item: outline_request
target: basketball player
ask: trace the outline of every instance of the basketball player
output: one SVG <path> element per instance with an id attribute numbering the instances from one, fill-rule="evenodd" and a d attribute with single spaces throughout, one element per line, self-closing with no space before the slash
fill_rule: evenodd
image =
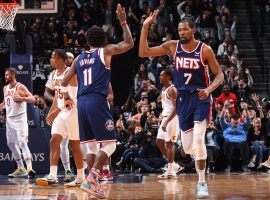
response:
<path id="1" fill-rule="evenodd" d="M 16 77 L 16 69 L 12 68 L 7 68 L 5 71 L 5 80 L 7 84 L 3 89 L 4 95 L 4 102 L 0 104 L 0 110 L 6 109 L 6 128 L 7 144 L 12 153 L 13 157 L 17 163 L 18 169 L 14 172 L 8 175 L 10 177 L 28 177 L 32 178 L 36 175 L 32 167 L 32 160 L 31 154 L 29 148 L 27 144 L 28 140 L 28 134 L 27 111 L 27 103 L 35 103 L 35 98 L 22 83 L 17 82 Z M 21 154 L 21 150 L 25 161 L 27 166 L 27 170 L 25 169 Z"/>
<path id="2" fill-rule="evenodd" d="M 60 145 L 60 156 L 65 172 L 64 182 L 70 182 L 74 180 L 73 175 L 71 171 L 70 162 L 69 141 L 68 137 L 64 137 Z M 56 69 L 52 71 L 47 82 L 45 86 L 44 97 L 48 103 L 49 102 L 51 105 L 53 102 L 53 100 L 55 95 L 54 82 L 53 77 L 56 71 Z M 66 64 L 68 67 L 72 63 L 71 59 L 73 55 L 73 61 L 74 59 L 73 53 L 67 52 L 68 59 L 66 60 Z M 54 66 L 51 67 L 55 68 Z"/>
<path id="3" fill-rule="evenodd" d="M 83 53 L 76 58 L 73 63 L 71 68 L 64 77 L 62 84 L 62 89 L 64 93 L 65 100 L 65 104 L 68 108 L 73 106 L 73 102 L 70 98 L 67 92 L 67 86 L 71 78 L 76 74 L 78 79 L 78 110 L 80 134 L 81 143 L 85 143 L 88 142 L 93 144 L 93 152 L 96 151 L 96 143 L 102 143 L 100 150 L 96 154 L 96 158 L 93 166 L 85 182 L 81 185 L 81 189 L 99 198 L 105 198 L 107 196 L 101 187 L 98 181 L 99 174 L 105 162 L 112 154 L 116 148 L 116 133 L 114 127 L 114 123 L 112 119 L 106 97 L 107 97 L 110 78 L 110 71 L 111 57 L 114 55 L 123 53 L 131 49 L 134 45 L 131 33 L 126 22 L 126 15 L 125 8 L 122 8 L 119 3 L 117 6 L 117 15 L 123 30 L 123 35 L 124 41 L 117 44 L 109 44 L 105 45 L 106 39 L 105 33 L 101 27 L 94 26 L 87 31 L 86 37 L 90 50 Z"/>
<path id="4" fill-rule="evenodd" d="M 56 49 L 52 54 L 51 59 L 51 65 L 56 68 L 55 73 L 52 74 L 53 83 L 53 87 L 56 94 L 46 120 L 47 124 L 52 124 L 52 137 L 50 143 L 50 172 L 48 176 L 44 178 L 40 178 L 36 179 L 36 183 L 39 185 L 45 186 L 58 183 L 57 174 L 57 167 L 60 154 L 60 143 L 62 142 L 63 138 L 68 137 L 70 144 L 71 149 L 73 153 L 77 169 L 77 179 L 65 185 L 68 186 L 75 186 L 79 185 L 83 182 L 84 178 L 83 160 L 83 156 L 80 147 L 78 120 L 77 108 L 75 106 L 72 110 L 67 110 L 64 106 L 64 98 L 63 94 L 61 90 L 61 82 L 65 74 L 70 69 L 65 64 L 67 57 L 66 52 L 60 49 Z M 70 82 L 68 89 L 70 93 L 72 99 L 76 102 L 77 87 L 77 81 L 75 76 Z"/>
<path id="5" fill-rule="evenodd" d="M 197 186 L 197 198 L 209 197 L 207 186 L 205 182 L 205 170 L 207 153 L 204 138 L 209 116 L 211 115 L 211 94 L 223 81 L 224 77 L 220 67 L 216 60 L 213 52 L 210 47 L 194 38 L 195 28 L 194 22 L 188 19 L 183 19 L 178 26 L 178 32 L 181 40 L 171 40 L 164 43 L 159 46 L 149 48 L 147 41 L 147 38 L 149 27 L 157 17 L 158 11 L 156 10 L 144 21 L 140 39 L 139 54 L 140 57 L 158 56 L 169 54 L 173 56 L 175 61 L 174 84 L 178 92 L 176 107 L 181 130 L 181 138 L 184 150 L 188 154 L 194 155 L 196 160 L 196 167 L 199 178 Z M 211 85 L 209 81 L 208 70 L 208 65 L 215 77 Z"/>
<path id="6" fill-rule="evenodd" d="M 160 83 L 164 86 L 164 90 L 163 90 L 161 95 L 162 109 L 163 107 L 162 116 L 162 121 L 160 126 L 158 132 L 156 143 L 158 147 L 163 154 L 168 160 L 168 170 L 163 174 L 158 177 L 161 178 L 169 178 L 176 177 L 176 172 L 179 172 L 178 168 L 182 169 L 179 165 L 175 164 L 174 159 L 175 152 L 174 151 L 174 143 L 176 142 L 179 132 L 179 126 L 175 108 L 177 93 L 176 89 L 172 83 L 172 74 L 171 70 L 167 68 L 160 73 Z M 167 130 L 163 130 L 162 127 L 167 127 Z"/>

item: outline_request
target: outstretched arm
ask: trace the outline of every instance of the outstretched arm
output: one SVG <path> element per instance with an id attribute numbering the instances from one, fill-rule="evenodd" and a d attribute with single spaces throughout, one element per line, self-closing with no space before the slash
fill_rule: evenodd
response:
<path id="1" fill-rule="evenodd" d="M 149 28 L 156 18 L 158 14 L 158 10 L 156 10 L 152 13 L 151 13 L 149 17 L 144 21 L 142 29 L 140 38 L 139 51 L 139 56 L 142 57 L 156 56 L 160 56 L 168 54 L 174 55 L 176 47 L 177 41 L 169 41 L 164 43 L 159 46 L 149 48 L 147 39 L 148 35 Z"/>
<path id="2" fill-rule="evenodd" d="M 210 68 L 210 69 L 215 76 L 215 77 L 212 83 L 205 89 L 198 89 L 198 94 L 200 98 L 201 99 L 203 100 L 207 98 L 219 85 L 223 84 L 224 79 L 224 75 L 219 65 L 211 48 L 211 47 L 205 45 L 203 48 L 204 61 Z"/>
<path id="3" fill-rule="evenodd" d="M 112 55 L 122 54 L 122 53 L 126 52 L 135 46 L 134 45 L 134 44 L 131 32 L 127 24 L 126 19 L 126 15 L 125 8 L 122 8 L 120 4 L 118 4 L 116 13 L 120 23 L 123 30 L 123 39 L 125 40 L 117 44 L 109 44 L 104 47 L 104 51 L 105 57 L 106 60 L 111 58 Z M 106 62 L 106 66 L 109 67 L 110 63 Z"/>

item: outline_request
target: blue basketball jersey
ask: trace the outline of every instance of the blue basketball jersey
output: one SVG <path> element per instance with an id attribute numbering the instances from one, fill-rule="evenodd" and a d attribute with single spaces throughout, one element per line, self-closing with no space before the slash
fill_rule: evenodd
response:
<path id="1" fill-rule="evenodd" d="M 175 61 L 174 81 L 174 84 L 178 91 L 181 90 L 193 90 L 202 89 L 206 88 L 209 84 L 209 76 L 208 67 L 207 65 L 203 63 L 202 56 L 203 58 L 202 51 L 204 45 L 206 45 L 202 42 L 199 42 L 197 46 L 194 51 L 190 52 L 187 52 L 182 46 L 180 41 L 179 40 L 176 48 Z"/>
<path id="2" fill-rule="evenodd" d="M 110 69 L 106 68 L 104 58 L 104 49 L 102 48 L 97 48 L 99 49 L 95 49 L 88 51 L 86 51 L 79 56 L 76 63 L 75 62 L 75 67 L 77 75 L 78 83 L 78 91 L 77 95 L 78 97 L 87 95 L 92 94 L 99 94 L 104 96 L 107 97 L 109 84 L 110 80 Z"/>

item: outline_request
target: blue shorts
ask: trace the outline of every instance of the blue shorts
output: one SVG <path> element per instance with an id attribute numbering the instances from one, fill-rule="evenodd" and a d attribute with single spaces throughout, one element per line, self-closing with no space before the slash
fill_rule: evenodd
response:
<path id="1" fill-rule="evenodd" d="M 77 102 L 78 114 L 79 125 L 80 139 L 81 143 L 92 142 L 90 141 L 105 142 L 116 141 L 116 134 L 114 124 L 109 108 L 106 98 L 104 96 L 96 94 L 91 94 L 93 95 L 81 96 L 79 97 Z"/>
<path id="2" fill-rule="evenodd" d="M 182 91 L 178 91 L 178 93 L 176 105 L 176 109 L 179 120 L 180 129 L 185 132 L 191 130 L 194 126 L 194 122 L 200 122 L 204 120 L 204 119 L 209 120 L 210 120 L 212 114 L 211 111 L 212 107 L 211 96 L 204 100 L 200 100 L 197 91 L 191 91 L 186 90 Z"/>

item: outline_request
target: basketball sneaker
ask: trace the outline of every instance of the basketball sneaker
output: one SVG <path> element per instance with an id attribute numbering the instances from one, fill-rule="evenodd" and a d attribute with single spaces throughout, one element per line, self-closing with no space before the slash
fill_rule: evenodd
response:
<path id="1" fill-rule="evenodd" d="M 270 163 L 267 159 L 266 161 L 262 163 L 262 167 L 263 166 L 267 168 L 270 169 Z"/>
<path id="2" fill-rule="evenodd" d="M 175 163 L 174 166 L 174 170 L 176 174 L 182 171 L 184 168 L 179 165 L 180 164 Z"/>
<path id="3" fill-rule="evenodd" d="M 209 197 L 208 188 L 206 183 L 204 182 L 198 182 L 197 187 L 197 198 L 205 198 Z"/>
<path id="4" fill-rule="evenodd" d="M 169 172 L 167 171 L 161 175 L 158 176 L 158 178 L 168 179 L 173 178 L 177 178 L 177 176 L 175 172 Z"/>
<path id="5" fill-rule="evenodd" d="M 89 174 L 89 175 L 83 183 L 81 184 L 80 189 L 88 193 L 89 193 L 97 198 L 103 199 L 108 197 L 107 196 L 105 192 L 99 183 L 97 179 L 94 178 L 92 174 Z"/>
<path id="6" fill-rule="evenodd" d="M 27 170 L 28 172 L 28 178 L 34 178 L 36 174 L 36 173 L 33 169 L 29 169 Z"/>
<path id="7" fill-rule="evenodd" d="M 65 173 L 64 182 L 70 182 L 74 180 L 73 173 L 69 170 L 68 169 Z"/>
<path id="8" fill-rule="evenodd" d="M 75 180 L 68 183 L 64 184 L 65 187 L 75 187 L 82 186 L 80 185 L 84 182 L 78 182 L 78 181 L 76 178 Z"/>
<path id="9" fill-rule="evenodd" d="M 20 169 L 17 169 L 12 173 L 8 175 L 8 177 L 17 178 L 21 178 L 28 177 L 28 173 L 26 169 L 24 168 Z"/>
<path id="10" fill-rule="evenodd" d="M 99 174 L 98 180 L 101 181 L 112 181 L 113 179 L 113 178 L 112 174 L 110 170 L 103 170 L 102 173 Z"/>
<path id="11" fill-rule="evenodd" d="M 58 180 L 57 178 L 50 175 L 47 176 L 43 178 L 37 178 L 36 180 L 36 184 L 41 186 L 45 186 L 58 184 Z"/>

